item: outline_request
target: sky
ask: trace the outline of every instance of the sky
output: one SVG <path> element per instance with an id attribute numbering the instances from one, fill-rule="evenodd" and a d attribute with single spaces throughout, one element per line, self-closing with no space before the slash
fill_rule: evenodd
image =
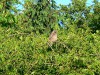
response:
<path id="1" fill-rule="evenodd" d="M 65 5 L 71 3 L 71 0 L 56 0 L 54 1 L 58 4 L 57 5 L 61 4 Z"/>
<path id="2" fill-rule="evenodd" d="M 58 6 L 60 4 L 67 5 L 72 2 L 70 1 L 72 0 L 55 0 Z M 87 0 L 87 5 L 91 5 L 93 1 L 94 0 Z M 100 3 L 100 0 L 98 0 L 99 1 Z"/>

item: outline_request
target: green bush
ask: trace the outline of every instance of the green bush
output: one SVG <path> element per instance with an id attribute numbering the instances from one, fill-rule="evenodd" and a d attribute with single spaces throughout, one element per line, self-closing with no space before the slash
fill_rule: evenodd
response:
<path id="1" fill-rule="evenodd" d="M 100 50 L 100 43 L 99 41 L 100 39 L 98 31 L 94 34 L 90 33 L 90 31 L 88 30 L 86 31 L 82 29 L 76 29 L 76 31 L 72 31 L 70 28 L 67 32 L 62 31 L 58 31 L 58 38 L 57 42 L 53 44 L 52 49 L 47 45 L 48 35 L 46 34 L 37 34 L 31 33 L 29 34 L 15 33 L 19 31 L 12 29 L 11 28 L 6 31 L 2 28 L 0 28 L 0 36 L 1 34 L 0 41 L 0 74 L 9 75 L 14 75 L 12 74 L 19 75 L 17 74 L 23 75 L 27 75 L 36 74 L 34 75 L 41 74 L 48 74 L 53 75 L 57 74 L 61 75 L 66 74 L 99 74 L 100 72 L 100 63 L 99 65 L 100 59 L 100 54 L 99 56 Z"/>
<path id="2" fill-rule="evenodd" d="M 61 4 L 58 8 L 54 0 L 50 0 L 52 2 L 49 2 L 49 0 L 44 0 L 44 1 L 41 0 L 36 3 L 32 2 L 32 0 L 24 0 L 24 4 L 21 4 L 19 0 L 7 1 L 8 0 L 3 0 L 1 1 L 0 2 L 0 11 L 1 9 L 0 16 L 0 75 L 99 75 L 100 73 L 100 42 L 99 13 L 99 2 L 96 0 L 94 0 L 94 4 L 90 6 L 86 6 L 86 0 L 80 1 L 82 0 L 72 0 L 72 3 L 66 6 Z M 48 44 L 48 38 L 51 30 L 57 30 L 57 33 L 58 37 L 57 41 L 50 46 Z M 15 7 L 16 4 L 20 4 L 23 5 L 24 10 L 23 10 L 19 12 Z M 59 26 L 58 23 L 59 20 L 63 21 L 64 27 Z M 93 12 L 90 11 L 93 9 Z M 14 13 L 11 12 L 13 11 Z"/>

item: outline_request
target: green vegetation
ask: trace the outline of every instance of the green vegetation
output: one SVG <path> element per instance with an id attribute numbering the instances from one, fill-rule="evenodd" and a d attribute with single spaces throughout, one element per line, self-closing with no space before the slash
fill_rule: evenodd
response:
<path id="1" fill-rule="evenodd" d="M 100 3 L 96 0 L 93 1 L 94 4 L 89 6 L 86 5 L 86 0 L 72 0 L 72 3 L 66 6 L 65 5 L 61 5 L 57 6 L 54 0 L 48 1 L 50 0 L 38 0 L 38 2 L 33 2 L 36 0 L 23 0 L 24 4 L 21 3 L 20 0 L 4 0 L 0 1 L 0 75 L 99 75 L 100 73 L 100 12 Z M 57 30 L 58 34 L 58 40 L 52 46 L 52 48 L 48 46 L 47 41 L 48 43 L 48 38 L 52 30 Z M 17 3 L 23 6 L 24 10 L 18 10 L 16 7 Z M 59 26 L 58 22 L 61 20 L 63 22 L 64 26 L 64 27 Z"/>

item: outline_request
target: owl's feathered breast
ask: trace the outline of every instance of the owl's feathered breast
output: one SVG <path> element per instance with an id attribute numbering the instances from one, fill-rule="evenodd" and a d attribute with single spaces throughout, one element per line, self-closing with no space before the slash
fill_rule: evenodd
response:
<path id="1" fill-rule="evenodd" d="M 57 33 L 58 32 L 54 31 L 50 34 L 49 39 L 50 42 L 55 42 L 57 39 Z"/>

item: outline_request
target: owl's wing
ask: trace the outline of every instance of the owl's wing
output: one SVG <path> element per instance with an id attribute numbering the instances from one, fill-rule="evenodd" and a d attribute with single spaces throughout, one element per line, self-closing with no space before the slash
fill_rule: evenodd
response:
<path id="1" fill-rule="evenodd" d="M 50 40 L 54 35 L 54 32 L 52 32 L 49 37 Z"/>

